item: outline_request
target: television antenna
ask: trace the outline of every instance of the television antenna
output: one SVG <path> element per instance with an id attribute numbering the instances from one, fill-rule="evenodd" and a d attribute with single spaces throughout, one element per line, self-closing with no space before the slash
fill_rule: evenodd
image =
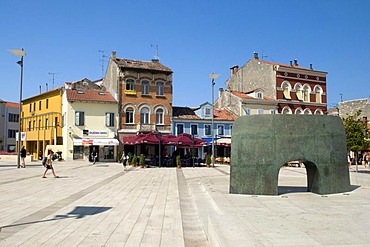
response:
<path id="1" fill-rule="evenodd" d="M 264 55 L 264 51 L 262 50 L 261 56 L 261 60 L 265 60 L 263 59 L 266 58 L 269 57 Z"/>
<path id="2" fill-rule="evenodd" d="M 101 59 L 98 60 L 101 62 L 102 78 L 104 78 L 104 69 L 105 71 L 104 65 L 106 61 L 105 59 L 107 56 L 106 57 L 104 53 L 107 51 L 103 50 L 98 50 L 99 53 L 101 53 Z"/>
<path id="3" fill-rule="evenodd" d="M 154 58 L 155 60 L 159 60 L 159 56 L 158 55 L 159 51 L 158 53 L 158 45 L 155 45 L 151 44 L 151 47 L 155 47 L 156 48 L 156 52 Z"/>
<path id="4" fill-rule="evenodd" d="M 52 88 L 54 89 L 55 75 L 55 74 L 59 74 L 58 73 L 52 72 L 48 72 L 49 75 L 52 75 Z"/>

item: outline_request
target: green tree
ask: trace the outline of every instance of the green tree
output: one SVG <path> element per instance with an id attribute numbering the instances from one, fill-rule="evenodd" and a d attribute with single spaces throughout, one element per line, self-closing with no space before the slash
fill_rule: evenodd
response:
<path id="1" fill-rule="evenodd" d="M 358 110 L 354 115 L 349 115 L 345 118 L 343 120 L 346 136 L 347 150 L 352 151 L 355 153 L 355 163 L 357 166 L 357 156 L 359 151 L 367 150 L 370 146 L 370 135 L 367 129 L 367 123 L 365 122 L 360 119 L 361 111 L 362 110 Z"/>

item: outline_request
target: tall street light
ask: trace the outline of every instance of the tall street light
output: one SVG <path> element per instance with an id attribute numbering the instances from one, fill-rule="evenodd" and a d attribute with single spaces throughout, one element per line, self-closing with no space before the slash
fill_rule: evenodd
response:
<path id="1" fill-rule="evenodd" d="M 23 57 L 26 55 L 23 48 L 21 49 L 23 50 L 8 50 L 12 53 L 17 56 L 21 56 L 21 60 L 17 62 L 21 67 L 20 82 L 20 90 L 19 109 L 19 125 L 18 136 L 18 140 L 17 147 L 18 151 L 17 168 L 20 168 L 20 151 L 21 133 L 21 122 L 22 104 L 22 93 L 23 75 Z"/>
<path id="2" fill-rule="evenodd" d="M 214 88 L 215 82 L 214 82 L 219 76 L 219 74 L 215 74 L 213 73 L 209 75 L 212 80 L 212 122 L 211 126 L 212 144 L 212 156 L 211 154 L 212 160 L 212 167 L 216 166 L 215 165 L 215 160 L 214 153 L 215 149 L 214 144 Z"/>

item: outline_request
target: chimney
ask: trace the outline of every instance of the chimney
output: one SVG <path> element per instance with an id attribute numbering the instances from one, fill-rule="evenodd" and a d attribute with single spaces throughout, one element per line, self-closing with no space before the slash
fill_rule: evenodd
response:
<path id="1" fill-rule="evenodd" d="M 291 68 L 293 65 L 291 60 L 290 63 Z"/>
<path id="2" fill-rule="evenodd" d="M 365 125 L 367 125 L 367 116 L 363 116 L 362 120 Z"/>
<path id="3" fill-rule="evenodd" d="M 153 62 L 158 63 L 159 63 L 159 59 L 156 57 L 150 60 Z"/>
<path id="4" fill-rule="evenodd" d="M 298 66 L 298 62 L 297 59 L 294 59 L 294 66 Z"/>
<path id="5" fill-rule="evenodd" d="M 46 91 L 48 91 L 48 83 L 46 83 Z"/>
<path id="6" fill-rule="evenodd" d="M 234 75 L 237 71 L 238 71 L 239 67 L 240 66 L 236 65 L 230 68 L 230 76 Z"/>
<path id="7" fill-rule="evenodd" d="M 221 98 L 224 91 L 224 89 L 223 88 L 219 88 L 218 96 L 219 100 Z"/>
<path id="8" fill-rule="evenodd" d="M 42 91 L 41 86 L 40 84 L 39 89 L 40 95 L 41 93 L 41 89 Z"/>
<path id="9" fill-rule="evenodd" d="M 254 52 L 254 59 L 258 59 L 257 60 L 259 59 L 258 54 L 257 52 Z"/>
<path id="10" fill-rule="evenodd" d="M 310 69 L 313 70 L 313 66 L 314 65 L 310 64 Z"/>
<path id="11" fill-rule="evenodd" d="M 116 58 L 116 51 L 112 51 L 111 56 L 111 57 L 114 61 Z"/>

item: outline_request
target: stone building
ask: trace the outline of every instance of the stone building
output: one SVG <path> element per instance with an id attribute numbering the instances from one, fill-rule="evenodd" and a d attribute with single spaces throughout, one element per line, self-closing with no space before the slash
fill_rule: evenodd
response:
<path id="1" fill-rule="evenodd" d="M 157 131 L 163 133 L 171 133 L 172 99 L 172 70 L 160 63 L 158 59 L 153 59 L 150 61 L 143 61 L 119 58 L 116 57 L 116 52 L 112 52 L 105 78 L 102 84 L 113 96 L 118 102 L 119 121 L 118 130 L 118 136 L 122 141 L 122 138 L 134 135 L 138 133 Z"/>
<path id="2" fill-rule="evenodd" d="M 338 114 L 341 118 L 345 118 L 348 115 L 353 115 L 359 110 L 361 110 L 361 117 L 367 117 L 370 121 L 370 99 L 366 98 L 367 99 L 360 99 L 345 101 L 339 102 L 337 107 L 335 109 L 338 113 Z"/>
<path id="3" fill-rule="evenodd" d="M 263 111 L 263 114 L 269 113 L 292 114 L 325 114 L 327 110 L 326 81 L 326 77 L 327 73 L 313 69 L 312 65 L 308 68 L 300 67 L 296 59 L 288 65 L 260 60 L 257 53 L 254 53 L 254 57 L 241 67 L 237 66 L 230 67 L 230 76 L 226 83 L 226 90 L 221 89 L 219 92 L 219 98 L 216 103 L 216 107 L 220 108 L 234 106 L 236 105 L 231 102 L 238 102 L 235 97 L 240 97 L 239 102 L 242 102 L 245 95 L 258 100 L 259 101 L 246 102 L 238 104 L 239 109 L 234 108 L 233 113 L 239 111 L 239 115 L 243 115 L 249 102 L 253 104 L 260 102 L 265 107 L 256 106 L 260 113 Z M 276 113 L 272 110 L 276 108 Z"/>

